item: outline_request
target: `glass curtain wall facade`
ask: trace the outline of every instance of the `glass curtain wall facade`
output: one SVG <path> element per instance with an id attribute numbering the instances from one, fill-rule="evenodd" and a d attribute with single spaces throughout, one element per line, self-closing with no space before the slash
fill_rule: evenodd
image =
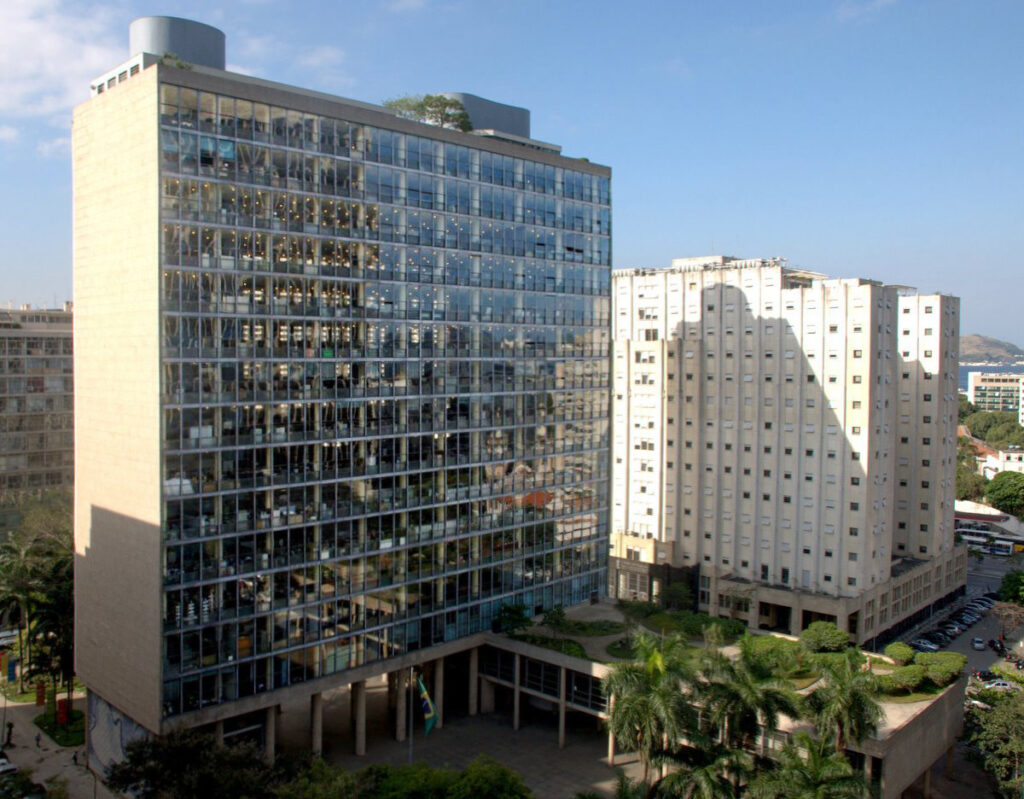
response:
<path id="1" fill-rule="evenodd" d="M 163 83 L 161 93 L 162 344 L 164 599 L 164 717 L 290 685 L 488 629 L 501 603 L 522 602 L 532 610 L 585 601 L 606 582 L 610 293 L 610 185 L 607 177 L 531 160 L 528 146 L 520 158 L 431 138 L 429 126 L 418 136 Z"/>

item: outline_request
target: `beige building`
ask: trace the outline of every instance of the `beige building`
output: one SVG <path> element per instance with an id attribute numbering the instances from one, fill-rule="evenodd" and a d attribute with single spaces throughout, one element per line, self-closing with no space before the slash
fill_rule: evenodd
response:
<path id="1" fill-rule="evenodd" d="M 48 309 L 24 306 L 16 310 L 0 310 L 0 502 L 13 499 L 24 492 L 72 486 L 73 480 L 74 434 L 73 430 L 72 319 L 71 303 L 61 308 Z"/>
<path id="2" fill-rule="evenodd" d="M 967 399 L 981 411 L 1002 411 L 1017 414 L 1019 423 L 1024 425 L 1024 374 L 1003 374 L 972 371 L 968 373 Z"/>
<path id="3" fill-rule="evenodd" d="M 752 627 L 797 632 L 819 617 L 834 620 L 861 642 L 894 633 L 920 613 L 964 589 L 965 554 L 953 545 L 958 300 L 863 279 L 835 279 L 786 266 L 782 260 L 676 259 L 671 268 L 621 271 L 613 276 L 613 490 L 610 592 L 621 597 L 654 598 L 664 580 L 696 575 L 700 609 L 745 619 Z"/>

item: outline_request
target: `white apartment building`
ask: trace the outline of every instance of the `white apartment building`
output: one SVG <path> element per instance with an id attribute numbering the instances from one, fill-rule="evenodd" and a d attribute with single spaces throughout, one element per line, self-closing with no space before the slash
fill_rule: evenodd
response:
<path id="1" fill-rule="evenodd" d="M 613 494 L 610 593 L 625 598 L 654 598 L 664 580 L 699 574 L 698 607 L 713 614 L 741 617 L 754 627 L 798 632 L 815 619 L 834 620 L 862 642 L 893 630 L 964 587 L 966 555 L 954 546 L 953 517 L 957 398 L 958 299 L 862 279 L 836 279 L 786 266 L 783 260 L 740 260 L 719 256 L 673 260 L 671 268 L 620 271 L 613 275 Z"/>

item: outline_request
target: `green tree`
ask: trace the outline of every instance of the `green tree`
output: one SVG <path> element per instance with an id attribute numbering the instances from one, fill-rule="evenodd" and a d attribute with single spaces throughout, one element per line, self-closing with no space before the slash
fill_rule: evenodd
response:
<path id="1" fill-rule="evenodd" d="M 842 651 L 850 645 L 849 635 L 841 630 L 833 622 L 815 621 L 799 634 L 800 643 L 810 653 L 827 652 L 837 652 Z"/>
<path id="2" fill-rule="evenodd" d="M 24 677 L 32 668 L 32 653 L 37 639 L 33 630 L 35 610 L 39 602 L 45 599 L 53 611 L 54 581 L 64 582 L 70 596 L 73 561 L 73 535 L 71 495 L 67 490 L 45 492 L 23 500 L 16 510 L 20 518 L 19 524 L 0 545 L 0 604 L 18 624 L 19 648 L 22 657 L 21 688 L 24 689 Z M 73 605 L 64 603 L 68 616 L 63 628 L 70 630 L 73 617 Z M 48 657 L 48 662 L 53 664 L 54 658 Z M 49 633 L 55 631 L 51 624 Z"/>
<path id="3" fill-rule="evenodd" d="M 529 615 L 526 605 L 518 604 L 501 604 L 497 618 L 498 626 L 500 631 L 505 633 L 512 634 L 527 629 L 532 626 L 532 621 Z"/>
<path id="4" fill-rule="evenodd" d="M 472 129 L 469 116 L 464 106 L 460 101 L 439 94 L 411 95 L 387 100 L 382 104 L 400 117 L 455 130 L 468 131 Z"/>
<path id="5" fill-rule="evenodd" d="M 700 746 L 684 748 L 665 759 L 672 764 L 672 770 L 654 784 L 647 796 L 683 797 L 687 799 L 733 799 L 741 795 L 740 786 L 754 770 L 753 758 L 748 752 L 705 741 Z"/>
<path id="6" fill-rule="evenodd" d="M 958 394 L 958 398 L 959 402 L 958 407 L 958 421 L 962 424 L 967 417 L 976 412 L 976 406 L 968 401 L 966 395 Z"/>
<path id="7" fill-rule="evenodd" d="M 775 768 L 764 770 L 749 786 L 747 795 L 753 799 L 867 799 L 871 794 L 864 776 L 855 771 L 845 756 L 835 750 L 828 740 L 813 737 L 806 732 L 801 731 L 796 733 L 777 755 L 777 764 Z"/>
<path id="8" fill-rule="evenodd" d="M 691 588 L 688 583 L 681 581 L 677 581 L 663 586 L 660 596 L 660 600 L 663 607 L 668 610 L 691 610 L 693 607 L 693 593 Z"/>
<path id="9" fill-rule="evenodd" d="M 1004 512 L 1016 516 L 1024 515 L 1024 474 L 1004 471 L 994 476 L 986 488 L 986 498 L 991 505 Z"/>
<path id="10" fill-rule="evenodd" d="M 1024 604 L 1024 571 L 1020 570 L 1013 570 L 1005 574 L 1002 579 L 999 590 L 999 599 L 1005 602 L 1010 602 L 1018 604 Z"/>
<path id="11" fill-rule="evenodd" d="M 924 668 L 928 680 L 940 687 L 947 685 L 959 676 L 967 662 L 967 657 L 959 653 L 946 651 L 946 652 L 929 653 L 923 652 L 915 654 L 914 663 Z"/>
<path id="12" fill-rule="evenodd" d="M 911 647 L 904 643 L 900 642 L 894 642 L 885 647 L 884 654 L 899 666 L 905 665 L 913 660 L 915 652 Z"/>
<path id="13" fill-rule="evenodd" d="M 775 676 L 771 669 L 741 641 L 739 657 L 732 659 L 713 646 L 706 648 L 699 691 L 703 706 L 711 721 L 722 729 L 721 739 L 726 746 L 750 748 L 755 743 L 761 727 L 768 735 L 778 729 L 780 716 L 799 717 L 799 699 L 788 682 Z"/>
<path id="14" fill-rule="evenodd" d="M 956 499 L 963 500 L 979 501 L 984 498 L 988 482 L 983 476 L 977 473 L 967 465 L 959 462 L 956 467 Z"/>
<path id="15" fill-rule="evenodd" d="M 1021 796 L 1024 789 L 1024 726 L 1020 723 L 1024 715 L 1024 692 L 1009 692 L 996 699 L 991 709 L 985 710 L 974 709 L 970 713 L 973 731 L 970 740 L 981 750 L 986 770 L 996 779 L 1001 795 L 1008 798 Z"/>
<path id="16" fill-rule="evenodd" d="M 841 657 L 821 662 L 825 678 L 815 690 L 804 698 L 804 708 L 806 716 L 812 719 L 820 737 L 825 738 L 834 735 L 836 748 L 839 752 L 844 751 L 848 741 L 857 742 L 876 732 L 878 723 L 883 718 L 883 712 L 877 698 L 878 682 L 874 674 L 863 669 L 864 659 L 857 650 L 849 649 Z"/>
<path id="17" fill-rule="evenodd" d="M 907 694 L 911 693 L 924 682 L 926 675 L 926 667 L 919 665 L 906 665 L 892 670 L 889 674 L 882 676 L 879 681 L 882 686 L 894 693 L 901 692 Z"/>
<path id="18" fill-rule="evenodd" d="M 265 797 L 273 781 L 273 770 L 264 761 L 259 751 L 250 745 L 217 746 L 212 736 L 189 730 L 175 730 L 164 736 L 135 741 L 127 747 L 125 760 L 112 766 L 107 772 L 107 783 L 116 790 L 131 793 L 144 798 L 191 799 L 198 796 L 237 797 Z"/>
<path id="19" fill-rule="evenodd" d="M 541 623 L 548 628 L 556 638 L 560 638 L 566 631 L 568 626 L 568 622 L 563 605 L 558 605 L 545 612 Z"/>
<path id="20" fill-rule="evenodd" d="M 636 658 L 631 662 L 617 664 L 604 679 L 603 688 L 609 703 L 608 728 L 623 750 L 637 752 L 641 764 L 643 783 L 650 784 L 652 766 L 680 739 L 696 729 L 696 715 L 689 701 L 693 679 L 692 670 L 685 661 L 686 644 L 682 638 L 675 635 L 659 638 L 645 632 L 637 632 L 631 637 Z"/>
<path id="21" fill-rule="evenodd" d="M 764 668 L 781 677 L 791 677 L 807 669 L 807 653 L 797 641 L 772 635 L 754 635 L 746 634 L 739 641 L 743 657 L 760 661 Z"/>

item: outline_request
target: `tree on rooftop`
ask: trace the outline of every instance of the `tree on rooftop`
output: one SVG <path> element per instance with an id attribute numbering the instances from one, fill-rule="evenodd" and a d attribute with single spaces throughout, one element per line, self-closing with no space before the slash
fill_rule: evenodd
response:
<path id="1" fill-rule="evenodd" d="M 747 795 L 753 799 L 843 799 L 866 799 L 870 794 L 869 788 L 863 776 L 855 771 L 847 759 L 833 748 L 828 740 L 814 737 L 801 730 L 778 752 L 776 768 L 763 771 L 749 786 Z"/>
<path id="2" fill-rule="evenodd" d="M 410 95 L 386 100 L 383 105 L 400 117 L 454 130 L 467 131 L 472 129 L 469 116 L 464 106 L 460 101 L 438 94 L 428 95 Z"/>
<path id="3" fill-rule="evenodd" d="M 643 783 L 650 784 L 652 768 L 679 739 L 696 731 L 696 715 L 689 700 L 693 674 L 685 659 L 686 644 L 680 636 L 657 637 L 645 632 L 636 632 L 632 639 L 636 660 L 617 664 L 604 679 L 603 689 L 609 700 L 609 731 L 626 751 L 636 751 L 641 762 Z"/>
<path id="4" fill-rule="evenodd" d="M 753 654 L 749 646 L 741 646 L 740 656 L 734 659 L 726 655 L 709 641 L 702 664 L 700 690 L 701 701 L 712 722 L 720 727 L 723 744 L 732 747 L 748 747 L 755 742 L 761 728 L 767 736 L 776 730 L 781 716 L 799 717 L 799 700 L 788 681 L 777 677 L 764 661 Z"/>
<path id="5" fill-rule="evenodd" d="M 849 635 L 841 630 L 833 622 L 819 621 L 814 621 L 799 635 L 801 644 L 806 650 L 813 653 L 824 652 L 839 652 L 849 647 Z"/>
<path id="6" fill-rule="evenodd" d="M 822 661 L 821 666 L 825 675 L 817 688 L 804 699 L 805 713 L 814 723 L 820 737 L 835 736 L 836 751 L 843 752 L 849 742 L 858 742 L 877 731 L 878 724 L 884 715 L 878 700 L 878 682 L 876 676 L 863 669 L 864 657 L 854 649 L 849 649 L 841 657 Z"/>

